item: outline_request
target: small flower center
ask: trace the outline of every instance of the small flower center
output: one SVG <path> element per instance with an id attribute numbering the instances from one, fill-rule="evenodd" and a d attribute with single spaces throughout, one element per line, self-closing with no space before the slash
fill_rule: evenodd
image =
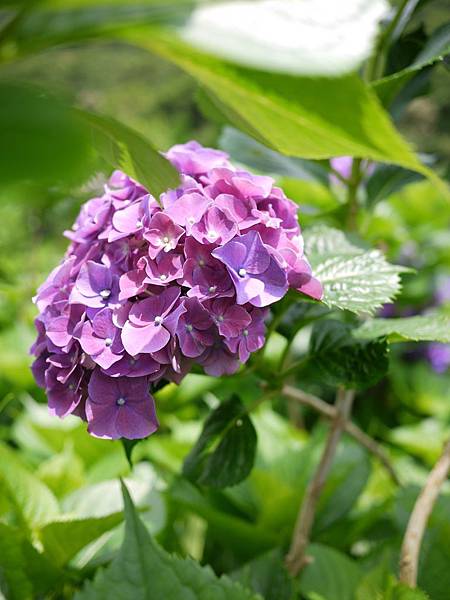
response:
<path id="1" fill-rule="evenodd" d="M 109 289 L 104 289 L 100 291 L 100 295 L 103 299 L 107 299 L 109 298 L 111 294 L 111 290 Z"/>
<path id="2" fill-rule="evenodd" d="M 138 220 L 136 223 L 136 227 L 137 229 L 142 228 L 143 224 L 141 220 Z"/>
<path id="3" fill-rule="evenodd" d="M 164 236 L 162 239 L 162 240 L 164 244 L 168 244 L 170 240 L 168 236 Z"/>
<path id="4" fill-rule="evenodd" d="M 238 275 L 241 277 L 245 277 L 247 273 L 246 269 L 244 268 L 240 268 L 238 271 Z"/>
<path id="5" fill-rule="evenodd" d="M 116 400 L 116 404 L 119 406 L 121 406 L 125 405 L 126 401 L 126 399 L 122 397 L 120 397 Z"/>
<path id="6" fill-rule="evenodd" d="M 206 264 L 205 263 L 204 259 L 199 259 L 198 262 L 199 266 L 202 267 Z"/>
<path id="7" fill-rule="evenodd" d="M 113 341 L 112 339 L 108 337 L 108 338 L 105 339 L 105 345 L 106 347 L 110 347 L 111 346 Z"/>
<path id="8" fill-rule="evenodd" d="M 210 286 L 208 289 L 209 293 L 214 293 L 216 291 L 217 287 L 218 286 Z"/>
<path id="9" fill-rule="evenodd" d="M 160 280 L 165 281 L 167 279 L 167 275 L 163 274 L 160 275 Z"/>
<path id="10" fill-rule="evenodd" d="M 223 322 L 224 321 L 224 317 L 223 315 L 219 315 L 217 318 L 217 319 L 219 322 Z"/>
<path id="11" fill-rule="evenodd" d="M 189 332 L 192 332 L 193 330 L 193 326 L 191 324 L 187 324 L 186 326 L 186 330 Z"/>
<path id="12" fill-rule="evenodd" d="M 160 325 L 163 321 L 163 317 L 159 316 L 157 316 L 154 318 L 154 322 L 156 325 Z"/>
<path id="13" fill-rule="evenodd" d="M 216 231 L 212 230 L 208 232 L 207 236 L 210 240 L 214 240 L 217 239 L 218 235 Z"/>
<path id="14" fill-rule="evenodd" d="M 75 388 L 74 384 L 71 384 L 68 386 L 70 391 L 73 391 Z"/>
<path id="15" fill-rule="evenodd" d="M 243 332 L 244 337 L 247 337 L 249 334 L 248 330 L 246 329 L 244 329 Z"/>

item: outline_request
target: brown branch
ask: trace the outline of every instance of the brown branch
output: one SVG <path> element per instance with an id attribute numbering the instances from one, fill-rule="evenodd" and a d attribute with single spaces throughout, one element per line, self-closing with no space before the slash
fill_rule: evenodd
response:
<path id="1" fill-rule="evenodd" d="M 345 431 L 350 435 L 375 456 L 376 456 L 388 472 L 393 481 L 397 485 L 401 485 L 398 477 L 386 453 L 378 443 L 355 424 L 351 421 L 345 421 Z M 282 390 L 283 395 L 289 398 L 312 408 L 324 416 L 329 419 L 334 419 L 336 414 L 336 409 L 332 406 L 321 399 L 313 395 L 288 385 L 285 385 Z"/>
<path id="2" fill-rule="evenodd" d="M 286 564 L 289 571 L 293 576 L 297 575 L 302 568 L 308 564 L 309 560 L 305 553 L 308 545 L 318 502 L 330 470 L 345 423 L 349 416 L 355 392 L 339 389 L 337 393 L 335 415 L 332 422 L 321 458 L 314 474 L 307 487 L 298 515 L 289 551 L 286 557 Z"/>
<path id="3" fill-rule="evenodd" d="M 403 541 L 400 558 L 400 571 L 399 575 L 400 581 L 413 588 L 417 585 L 418 566 L 421 544 L 428 520 L 441 489 L 449 474 L 450 470 L 450 439 L 446 444 L 440 458 L 430 473 L 423 489 L 417 499 L 409 520 Z"/>

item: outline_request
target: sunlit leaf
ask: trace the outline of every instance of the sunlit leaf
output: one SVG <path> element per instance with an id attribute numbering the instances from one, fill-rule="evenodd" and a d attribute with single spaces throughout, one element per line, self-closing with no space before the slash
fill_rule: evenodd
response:
<path id="1" fill-rule="evenodd" d="M 362 338 L 375 338 L 381 336 L 387 336 L 390 342 L 415 341 L 435 341 L 445 343 L 450 343 L 450 316 L 442 313 L 433 313 L 428 315 L 401 318 L 375 319 L 367 321 L 355 331 L 355 336 Z"/>

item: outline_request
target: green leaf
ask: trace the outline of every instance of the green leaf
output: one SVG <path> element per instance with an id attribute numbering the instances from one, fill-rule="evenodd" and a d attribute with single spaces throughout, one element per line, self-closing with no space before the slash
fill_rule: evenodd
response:
<path id="1" fill-rule="evenodd" d="M 82 591 L 75 595 L 75 600 L 127 600 L 131 598 L 138 600 L 159 600 L 165 598 L 172 600 L 186 600 L 190 598 L 198 600 L 257 600 L 258 596 L 225 577 L 217 578 L 209 567 L 202 567 L 191 559 L 182 559 L 168 554 L 154 542 L 138 516 L 125 486 L 123 484 L 123 492 L 125 507 L 126 530 L 123 544 L 117 556 L 108 568 L 98 573 L 93 582 L 87 582 Z"/>
<path id="2" fill-rule="evenodd" d="M 294 596 L 294 581 L 289 574 L 286 569 L 282 552 L 277 548 L 258 557 L 242 566 L 239 570 L 233 572 L 231 576 L 234 580 L 238 581 L 247 588 L 254 590 L 258 593 L 266 600 L 293 600 Z"/>
<path id="3" fill-rule="evenodd" d="M 374 0 L 370 3 L 359 0 L 349 0 L 338 6 L 331 0 L 305 4 L 302 0 L 292 0 L 287 7 L 283 0 L 273 0 L 269 2 L 254 0 L 200 5 L 180 31 L 180 35 L 188 42 L 208 52 L 243 65 L 284 73 L 314 75 L 320 74 L 330 76 L 356 70 L 370 54 L 380 19 L 386 14 L 387 6 L 383 0 Z"/>
<path id="4" fill-rule="evenodd" d="M 37 181 L 51 184 L 83 182 L 90 174 L 93 161 L 93 155 L 89 142 L 88 130 L 85 125 L 78 117 L 76 112 L 43 90 L 21 84 L 4 81 L 0 83 L 0 175 L 3 185 L 26 181 Z"/>
<path id="5" fill-rule="evenodd" d="M 170 188 L 175 188 L 180 184 L 179 175 L 175 168 L 140 134 L 111 118 L 79 110 L 78 114 L 90 126 L 94 145 L 102 158 L 113 168 L 120 168 L 143 185 L 158 199 L 160 194 Z"/>
<path id="6" fill-rule="evenodd" d="M 16 453 L 11 450 L 4 444 L 0 444 L 0 479 L 6 488 L 7 494 L 13 505 L 18 517 L 26 527 L 33 529 L 55 518 L 59 513 L 58 503 L 51 491 L 26 467 L 19 460 Z"/>
<path id="7" fill-rule="evenodd" d="M 223 130 L 219 140 L 219 147 L 229 154 L 232 160 L 251 168 L 270 175 L 287 177 L 294 179 L 318 181 L 324 184 L 328 184 L 329 168 L 322 163 L 308 161 L 283 155 L 259 143 L 249 136 L 232 127 L 226 126 Z"/>
<path id="8" fill-rule="evenodd" d="M 357 246 L 350 242 L 343 232 L 324 226 L 318 226 L 304 231 L 305 245 L 305 252 L 312 266 L 314 274 L 320 281 L 324 288 L 324 296 L 323 300 L 328 306 L 349 310 L 358 314 L 363 313 L 372 313 L 385 303 L 390 302 L 400 292 L 400 279 L 399 274 L 407 270 L 403 267 L 392 265 L 387 262 L 381 252 L 377 250 L 366 250 Z"/>
<path id="9" fill-rule="evenodd" d="M 63 520 L 53 521 L 42 527 L 39 533 L 40 539 L 44 547 L 46 553 L 56 565 L 61 566 L 66 564 L 83 548 L 122 522 L 124 513 L 120 512 L 102 517 L 81 519 L 72 519 L 68 517 Z"/>
<path id="10" fill-rule="evenodd" d="M 435 174 L 420 163 L 410 148 L 397 132 L 371 92 L 356 75 L 334 78 L 295 77 L 253 70 L 225 63 L 196 51 L 168 35 L 151 30 L 141 33 L 134 32 L 127 34 L 126 39 L 157 53 L 175 63 L 199 81 L 218 102 L 221 112 L 226 115 L 229 122 L 261 143 L 285 155 L 313 159 L 322 159 L 342 155 L 347 155 L 396 164 L 422 173 L 429 177 L 448 195 L 447 188 Z"/>
<path id="11" fill-rule="evenodd" d="M 407 185 L 413 183 L 422 179 L 422 175 L 413 171 L 390 165 L 378 165 L 374 173 L 369 179 L 366 186 L 367 200 L 368 205 L 372 207 L 378 202 L 387 198 Z"/>
<path id="12" fill-rule="evenodd" d="M 31 600 L 32 596 L 32 585 L 28 578 L 25 568 L 25 561 L 22 550 L 20 532 L 0 522 L 0 591 L 10 600 Z"/>
<path id="13" fill-rule="evenodd" d="M 308 358 L 309 362 L 314 368 L 314 374 L 320 381 L 332 386 L 344 385 L 349 388 L 363 389 L 371 386 L 378 382 L 386 373 L 389 365 L 387 344 L 385 340 L 364 341 L 353 339 L 351 328 L 340 321 L 328 320 L 315 323 L 311 337 Z"/>
<path id="14" fill-rule="evenodd" d="M 450 53 L 450 23 L 446 23 L 437 29 L 430 38 L 425 46 L 411 65 L 400 71 L 373 82 L 372 86 L 379 98 L 385 106 L 389 105 L 403 86 L 414 76 L 422 70 L 435 64 L 443 61 L 446 56 Z"/>
<path id="15" fill-rule="evenodd" d="M 429 314 L 429 315 L 401 318 L 377 319 L 368 320 L 355 331 L 355 336 L 359 338 L 365 338 L 372 339 L 382 336 L 386 336 L 389 342 L 420 341 L 435 341 L 445 343 L 450 343 L 450 316 L 442 313 Z"/>
<path id="16" fill-rule="evenodd" d="M 201 484 L 220 488 L 235 485 L 247 477 L 251 470 L 254 462 L 257 440 L 256 432 L 251 421 L 238 397 L 234 396 L 229 400 L 224 402 L 208 416 L 201 434 L 195 445 L 184 462 L 183 473 L 188 478 Z"/>
<path id="17" fill-rule="evenodd" d="M 431 600 L 429 596 L 426 593 L 419 589 L 413 589 L 405 584 L 401 583 L 397 583 L 389 590 L 385 596 L 385 600 Z"/>
<path id="18" fill-rule="evenodd" d="M 300 581 L 300 590 L 306 597 L 312 599 L 314 593 L 323 596 L 324 600 L 354 600 L 355 596 L 355 592 L 361 577 L 361 572 L 356 562 L 352 560 L 345 555 L 332 548 L 317 544 L 312 544 L 308 549 L 307 554 L 312 557 L 313 561 L 306 567 L 302 573 Z"/>

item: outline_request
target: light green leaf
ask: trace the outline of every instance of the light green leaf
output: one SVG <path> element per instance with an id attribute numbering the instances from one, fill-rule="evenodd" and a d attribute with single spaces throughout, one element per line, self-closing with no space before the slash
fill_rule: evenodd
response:
<path id="1" fill-rule="evenodd" d="M 421 590 L 417 588 L 413 589 L 406 585 L 407 584 L 399 583 L 394 585 L 388 592 L 385 596 L 385 600 L 431 600 L 429 596 Z"/>
<path id="2" fill-rule="evenodd" d="M 168 554 L 154 542 L 136 513 L 127 489 L 123 485 L 123 492 L 125 507 L 126 529 L 124 541 L 118 555 L 108 568 L 98 574 L 93 582 L 87 582 L 83 590 L 75 595 L 75 600 L 130 600 L 159 600 L 163 599 L 180 600 L 257 600 L 259 597 L 225 577 L 217 578 L 209 567 L 202 567 L 191 559 L 182 559 Z"/>
<path id="3" fill-rule="evenodd" d="M 210 414 L 205 422 L 203 430 L 197 442 L 184 462 L 183 473 L 188 478 L 201 484 L 220 488 L 235 485 L 247 477 L 253 465 L 256 450 L 257 436 L 254 427 L 241 402 L 237 396 L 233 396 L 230 400 L 223 402 Z"/>
<path id="4" fill-rule="evenodd" d="M 52 493 L 27 467 L 22 464 L 17 455 L 4 444 L 0 444 L 0 479 L 6 488 L 6 492 L 14 507 L 20 520 L 27 526 L 32 529 L 53 519 L 60 513 L 57 501 Z"/>
<path id="5" fill-rule="evenodd" d="M 429 315 L 401 318 L 377 319 L 368 320 L 355 331 L 355 337 L 371 339 L 382 336 L 386 336 L 390 342 L 418 341 L 435 341 L 445 343 L 450 343 L 450 316 L 442 313 L 429 314 Z"/>
<path id="6" fill-rule="evenodd" d="M 42 543 L 47 554 L 56 565 L 61 566 L 66 564 L 82 549 L 93 541 L 119 524 L 123 519 L 123 513 L 119 512 L 104 517 L 80 519 L 72 519 L 69 517 L 46 524 L 39 532 L 39 536 Z"/>
<path id="7" fill-rule="evenodd" d="M 243 65 L 284 73 L 314 75 L 320 74 L 330 76 L 356 70 L 364 59 L 370 55 L 380 20 L 386 15 L 388 6 L 385 0 L 347 0 L 343 3 L 337 3 L 333 0 L 292 0 L 288 2 L 281 0 L 241 0 L 202 5 L 194 10 L 187 22 L 180 28 L 180 34 L 186 41 L 203 50 Z"/>
<path id="8" fill-rule="evenodd" d="M 160 194 L 168 189 L 177 187 L 180 183 L 179 176 L 175 168 L 152 146 L 150 142 L 138 133 L 111 118 L 83 111 L 78 111 L 79 116 L 90 126 L 92 132 L 94 145 L 102 158 L 114 168 L 120 168 L 143 185 L 158 199 Z"/>
<path id="9" fill-rule="evenodd" d="M 356 562 L 352 560 L 340 552 L 332 548 L 317 544 L 312 544 L 308 549 L 307 554 L 313 558 L 312 563 L 307 566 L 302 573 L 300 584 L 300 591 L 308 598 L 313 598 L 314 593 L 319 595 L 328 600 L 354 600 L 356 589 L 362 574 Z"/>
<path id="10" fill-rule="evenodd" d="M 22 550 L 20 532 L 0 522 L 0 593 L 2 592 L 8 600 L 31 600 L 32 596 L 32 586 L 25 570 L 25 561 Z"/>
<path id="11" fill-rule="evenodd" d="M 336 307 L 358 313 L 372 313 L 384 304 L 393 300 L 400 290 L 400 273 L 408 270 L 403 267 L 392 265 L 388 263 L 381 252 L 377 250 L 366 250 L 357 246 L 350 242 L 343 232 L 324 226 L 318 226 L 304 231 L 305 245 L 305 252 L 313 268 L 314 274 L 324 286 L 324 302 L 331 307 Z"/>
<path id="12" fill-rule="evenodd" d="M 151 30 L 141 33 L 134 32 L 127 34 L 126 39 L 157 53 L 175 63 L 198 80 L 217 101 L 221 111 L 232 124 L 265 145 L 286 155 L 312 159 L 321 159 L 344 155 L 348 155 L 397 164 L 422 173 L 429 177 L 448 194 L 447 188 L 435 174 L 420 163 L 410 148 L 397 132 L 371 92 L 356 75 L 333 78 L 294 77 L 253 70 L 225 63 L 196 51 L 167 35 Z"/>

